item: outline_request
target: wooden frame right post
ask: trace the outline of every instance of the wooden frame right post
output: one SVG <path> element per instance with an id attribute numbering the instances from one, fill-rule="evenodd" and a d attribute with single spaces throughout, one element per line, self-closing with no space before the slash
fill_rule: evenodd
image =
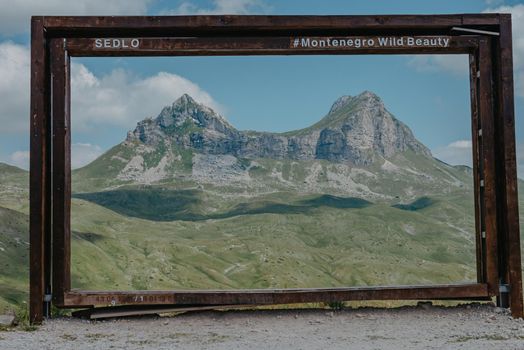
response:
<path id="1" fill-rule="evenodd" d="M 518 190 L 515 131 L 514 95 L 512 39 L 511 14 L 500 14 L 500 31 L 499 38 L 493 43 L 494 89 L 496 116 L 495 121 L 496 142 L 495 146 L 497 162 L 497 199 L 498 219 L 499 282 L 501 290 L 498 300 L 498 304 L 503 307 L 510 307 L 513 317 L 524 318 L 521 254 L 518 200 Z"/>

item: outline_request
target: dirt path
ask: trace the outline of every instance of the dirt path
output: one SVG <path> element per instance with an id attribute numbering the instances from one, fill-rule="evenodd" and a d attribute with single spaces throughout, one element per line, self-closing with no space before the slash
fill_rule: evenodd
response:
<path id="1" fill-rule="evenodd" d="M 468 349 L 524 349 L 524 321 L 511 319 L 507 311 L 489 306 L 474 306 L 472 307 L 438 308 L 366 309 L 334 311 L 324 310 L 288 310 L 191 313 L 174 317 L 152 317 L 91 322 L 75 319 L 58 319 L 47 322 L 35 332 L 12 331 L 0 333 L 0 349 L 40 349 L 246 349 Z"/>

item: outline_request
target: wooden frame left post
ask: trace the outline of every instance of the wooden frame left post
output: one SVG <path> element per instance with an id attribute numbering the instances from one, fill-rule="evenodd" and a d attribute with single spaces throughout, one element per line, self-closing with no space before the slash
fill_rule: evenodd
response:
<path id="1" fill-rule="evenodd" d="M 50 300 L 46 300 L 46 295 L 50 294 L 51 256 L 51 199 L 49 192 L 51 185 L 50 153 L 51 149 L 50 130 L 50 100 L 49 58 L 43 17 L 33 17 L 31 24 L 31 89 L 30 112 L 30 202 L 30 285 L 29 314 L 31 324 L 40 324 L 45 316 L 49 316 L 50 310 Z"/>
<path id="2" fill-rule="evenodd" d="M 71 235 L 70 215 L 71 201 L 71 146 L 70 93 L 70 59 L 65 49 L 66 38 L 51 38 L 49 42 L 52 97 L 51 95 L 52 107 L 51 119 L 52 123 L 52 167 L 53 179 L 51 195 L 53 199 L 52 204 L 53 235 L 52 240 L 53 251 L 52 255 L 52 301 L 55 306 L 64 306 L 64 294 L 71 289 L 70 263 Z"/>

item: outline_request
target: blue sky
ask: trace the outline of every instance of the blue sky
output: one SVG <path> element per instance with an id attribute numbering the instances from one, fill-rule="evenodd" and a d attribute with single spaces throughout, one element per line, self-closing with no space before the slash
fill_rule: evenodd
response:
<path id="1" fill-rule="evenodd" d="M 368 89 L 377 93 L 391 112 L 410 127 L 418 138 L 430 148 L 436 156 L 451 163 L 470 163 L 470 116 L 467 60 L 466 56 L 290 56 L 223 57 L 107 58 L 73 59 L 73 166 L 81 166 L 122 140 L 139 119 L 157 114 L 162 107 L 186 92 L 216 109 L 238 128 L 271 131 L 285 131 L 308 126 L 324 116 L 335 99 L 343 95 L 354 95 Z M 9 2 L 0 0 L 0 76 L 6 77 L 0 84 L 1 103 L 0 112 L 0 161 L 25 167 L 28 159 L 28 17 L 32 14 L 197 14 L 201 13 L 272 14 L 346 14 L 461 13 L 483 12 L 489 9 L 510 12 L 521 19 L 514 26 L 515 43 L 515 62 L 517 130 L 520 170 L 520 177 L 524 176 L 524 35 L 524 1 L 440 1 L 436 2 L 414 1 L 308 1 L 216 0 L 212 1 L 98 0 L 69 2 L 62 0 Z"/>
<path id="2" fill-rule="evenodd" d="M 284 56 L 250 57 L 241 56 L 237 57 L 209 57 L 105 59 L 74 59 L 75 63 L 82 63 L 98 76 L 106 76 L 116 69 L 122 69 L 139 74 L 138 80 L 156 75 L 158 71 L 174 73 L 189 79 L 210 95 L 219 104 L 217 108 L 236 128 L 269 131 L 286 131 L 309 126 L 325 115 L 334 101 L 342 95 L 356 95 L 365 90 L 370 90 L 382 97 L 387 108 L 399 118 L 412 127 L 418 137 L 430 147 L 445 145 L 455 140 L 469 137 L 470 129 L 469 85 L 467 73 L 446 74 L 436 71 L 413 73 L 414 57 L 398 56 Z M 88 131 L 75 134 L 78 142 L 95 142 L 102 145 L 105 141 L 106 135 L 94 135 Z M 467 71 L 467 56 L 460 56 L 458 61 L 464 64 L 464 71 Z M 119 141 L 125 134 L 125 130 L 134 127 L 131 123 L 121 131 Z M 153 106 L 152 114 L 159 113 L 161 106 Z M 73 105 L 77 96 L 73 95 Z M 114 139 L 108 145 L 115 144 Z"/>

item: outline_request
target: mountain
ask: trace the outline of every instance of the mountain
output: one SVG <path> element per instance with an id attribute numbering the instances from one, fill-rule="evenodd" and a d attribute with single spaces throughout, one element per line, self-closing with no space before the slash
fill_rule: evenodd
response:
<path id="1" fill-rule="evenodd" d="M 0 162 L 0 314 L 6 306 L 18 303 L 27 298 L 28 292 L 28 262 L 29 246 L 28 239 L 29 221 L 28 214 L 29 200 L 28 171 Z"/>
<path id="2" fill-rule="evenodd" d="M 29 193 L 29 172 L 25 170 L 4 163 L 0 163 L 0 206 L 16 210 L 28 214 L 29 212 L 29 205 L 28 201 Z"/>
<path id="3" fill-rule="evenodd" d="M 340 98 L 335 102 L 326 116 L 316 124 L 309 128 L 282 134 L 238 131 L 219 115 L 207 107 L 194 101 L 190 96 L 184 95 L 168 107 L 164 108 L 157 118 L 143 120 L 127 138 L 128 143 L 141 142 L 146 145 L 156 147 L 167 139 L 178 146 L 207 154 L 231 155 L 243 158 L 261 158 L 301 160 L 324 159 L 332 161 L 342 161 L 357 165 L 370 165 L 377 156 L 390 157 L 396 153 L 409 150 L 428 156 L 430 151 L 413 137 L 411 130 L 388 112 L 380 98 L 371 92 L 367 91 L 355 97 L 345 96 Z"/>
<path id="4" fill-rule="evenodd" d="M 73 171 L 72 228 L 72 280 L 74 288 L 95 289 L 212 289 L 322 287 L 409 284 L 449 283 L 473 280 L 476 276 L 472 171 L 466 166 L 451 166 L 434 158 L 426 147 L 416 139 L 410 129 L 388 111 L 379 97 L 367 91 L 355 96 L 343 96 L 336 100 L 323 118 L 310 127 L 284 133 L 275 133 L 238 130 L 217 113 L 185 95 L 163 108 L 157 117 L 143 120 L 118 144 L 87 166 Z M 0 289 L 0 306 L 20 300 L 26 293 L 27 271 L 20 267 L 25 264 L 27 251 L 28 175 L 26 171 L 0 164 L 0 249 L 0 283 L 10 287 Z M 521 195 L 520 204 L 522 219 L 524 203 Z"/>
<path id="5" fill-rule="evenodd" d="M 416 139 L 410 129 L 390 113 L 377 95 L 367 91 L 355 96 L 344 96 L 336 100 L 324 118 L 308 128 L 282 133 L 240 131 L 211 109 L 184 95 L 162 110 L 158 116 L 140 121 L 124 140 L 89 165 L 73 172 L 73 226 L 77 259 L 73 264 L 76 286 L 86 288 L 105 288 L 110 280 L 119 288 L 145 289 L 158 288 L 259 288 L 428 283 L 446 283 L 471 280 L 475 275 L 473 195 L 471 168 L 451 166 L 434 158 L 426 147 Z M 94 273 L 90 260 L 113 268 Z"/>
<path id="6" fill-rule="evenodd" d="M 27 298 L 28 294 L 28 288 L 27 281 L 29 269 L 29 240 L 28 238 L 29 220 L 26 214 L 0 206 L 0 312 L 2 312 L 4 307 L 8 304 L 13 304 L 18 303 Z"/>
<path id="7" fill-rule="evenodd" d="M 404 188 L 409 187 L 410 177 L 418 175 L 415 183 L 422 181 L 433 186 L 438 183 L 425 176 L 428 169 L 415 169 L 427 167 L 441 169 L 439 177 L 444 177 L 443 182 L 462 183 L 461 177 L 468 175 L 433 159 L 429 150 L 415 138 L 411 130 L 388 111 L 379 97 L 372 92 L 366 91 L 356 96 L 344 96 L 336 100 L 325 117 L 315 124 L 304 129 L 282 133 L 239 131 L 213 110 L 197 102 L 188 95 L 183 95 L 170 106 L 165 106 L 156 118 L 149 118 L 139 122 L 134 130 L 129 132 L 126 139 L 89 165 L 74 172 L 76 192 L 89 192 L 116 188 L 123 185 L 167 183 L 183 189 L 191 184 L 226 187 L 261 193 L 285 188 L 297 191 L 353 195 L 367 198 L 400 196 L 396 192 L 385 187 L 372 191 L 367 184 L 381 187 L 380 176 L 384 174 L 388 181 L 398 175 L 407 175 Z M 460 173 L 459 180 L 455 174 Z"/>

